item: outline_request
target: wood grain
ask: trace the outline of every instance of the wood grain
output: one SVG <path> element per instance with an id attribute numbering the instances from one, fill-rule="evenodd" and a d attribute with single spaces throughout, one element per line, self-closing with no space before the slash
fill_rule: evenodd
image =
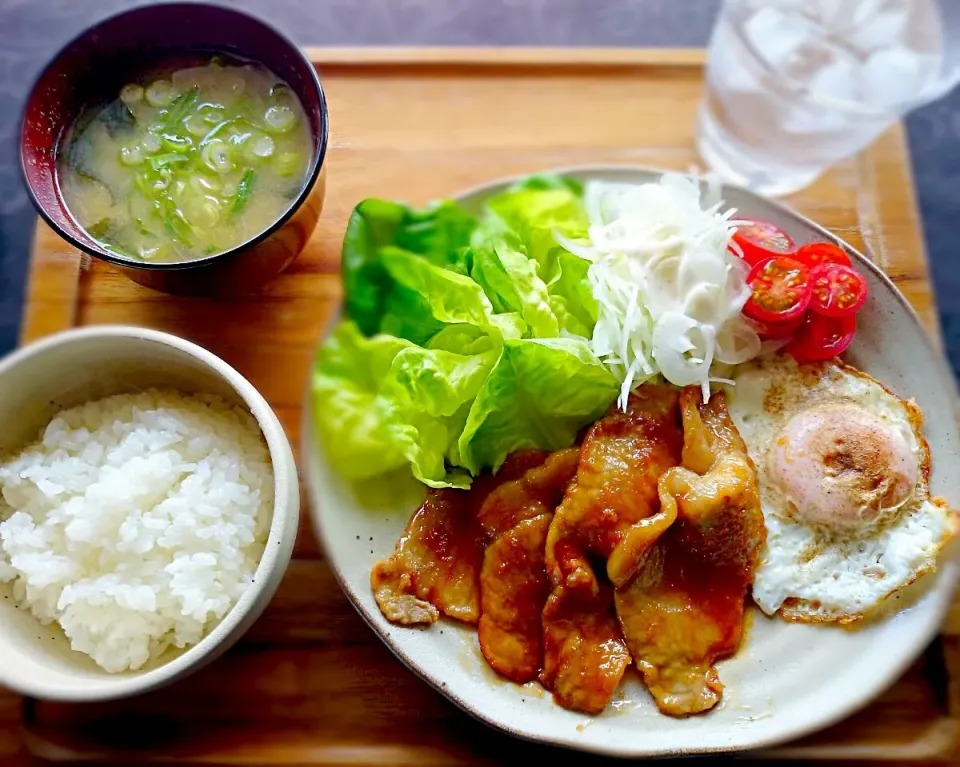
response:
<path id="1" fill-rule="evenodd" d="M 350 47 L 308 47 L 304 51 L 318 67 L 334 64 L 358 67 L 404 64 L 421 67 L 439 64 L 444 66 L 461 65 L 468 67 L 510 66 L 568 68 L 578 68 L 617 65 L 645 66 L 702 65 L 705 60 L 705 50 L 698 48 L 656 48 L 586 47 L 578 48 L 533 46 L 485 47 Z"/>
<path id="2" fill-rule="evenodd" d="M 125 323 L 159 328 L 196 341 L 227 360 L 253 381 L 276 409 L 295 446 L 299 441 L 301 407 L 313 348 L 340 302 L 339 251 L 346 218 L 359 199 L 373 195 L 422 203 L 498 177 L 578 164 L 617 163 L 686 170 L 697 162 L 692 135 L 702 82 L 702 51 L 597 49 L 341 49 L 310 49 L 328 93 L 331 117 L 327 196 L 321 221 L 305 252 L 284 275 L 253 297 L 221 301 L 170 297 L 135 284 L 100 262 L 83 261 L 42 224 L 38 226 L 23 327 L 23 342 L 78 324 Z M 581 757 L 508 739 L 479 725 L 427 688 L 390 655 L 350 607 L 326 564 L 304 515 L 294 562 L 270 608 L 237 647 L 212 666 L 169 688 L 131 701 L 90 706 L 27 702 L 24 743 L 35 756 L 55 761 L 129 763 L 180 761 L 208 764 L 352 764 L 444 765 L 528 762 L 533 759 L 582 763 Z M 937 335 L 936 318 L 902 128 L 886 132 L 873 148 L 835 168 L 787 202 L 864 251 L 887 271 L 912 302 L 931 333 Z M 960 603 L 941 637 L 900 681 L 868 709 L 823 732 L 756 757 L 878 759 L 908 762 L 949 755 L 957 739 L 960 661 Z M 0 696 L 0 762 L 25 750 L 16 732 L 15 696 Z"/>

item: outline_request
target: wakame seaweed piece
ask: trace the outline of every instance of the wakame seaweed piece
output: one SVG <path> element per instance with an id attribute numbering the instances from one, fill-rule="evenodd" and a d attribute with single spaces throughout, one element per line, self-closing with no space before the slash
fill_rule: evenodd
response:
<path id="1" fill-rule="evenodd" d="M 126 258 L 136 260 L 143 260 L 139 254 L 112 243 L 97 239 L 98 244 L 106 250 L 116 255 Z"/>
<path id="2" fill-rule="evenodd" d="M 103 239 L 108 236 L 115 226 L 112 220 L 108 218 L 103 218 L 90 226 L 86 227 L 87 233 L 92 237 L 98 240 Z"/>
<path id="3" fill-rule="evenodd" d="M 136 251 L 123 241 L 123 226 L 113 219 L 106 217 L 86 228 L 86 232 L 104 249 L 121 256 L 138 259 L 140 258 Z"/>
<path id="4" fill-rule="evenodd" d="M 241 212 L 247 205 L 251 196 L 253 186 L 256 176 L 255 170 L 251 168 L 246 170 L 242 176 L 238 184 L 236 198 L 233 205 L 231 213 L 235 215 Z"/>
<path id="5" fill-rule="evenodd" d="M 104 183 L 97 175 L 93 152 L 92 142 L 89 133 L 82 133 L 75 139 L 70 141 L 64 158 L 66 164 L 80 176 L 87 180 L 102 184 Z"/>
<path id="6" fill-rule="evenodd" d="M 111 138 L 128 136 L 133 133 L 137 125 L 134 115 L 125 103 L 118 99 L 106 106 L 97 117 Z"/>
<path id="7" fill-rule="evenodd" d="M 171 129 L 175 127 L 179 127 L 180 123 L 187 117 L 196 105 L 199 98 L 200 90 L 199 86 L 195 85 L 194 86 L 180 94 L 172 101 L 162 118 L 162 123 L 165 129 Z"/>
<path id="8" fill-rule="evenodd" d="M 303 183 L 301 182 L 296 184 L 291 184 L 281 189 L 279 193 L 285 198 L 294 201 L 303 189 Z"/>

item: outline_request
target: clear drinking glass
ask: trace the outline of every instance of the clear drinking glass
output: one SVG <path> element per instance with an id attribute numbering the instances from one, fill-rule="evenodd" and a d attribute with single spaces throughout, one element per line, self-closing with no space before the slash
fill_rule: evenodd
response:
<path id="1" fill-rule="evenodd" d="M 863 148 L 908 110 L 946 94 L 960 79 L 960 0 L 725 0 L 709 46 L 705 95 L 699 115 L 698 146 L 704 161 L 724 179 L 766 194 L 786 194 L 808 185 L 829 166 Z"/>

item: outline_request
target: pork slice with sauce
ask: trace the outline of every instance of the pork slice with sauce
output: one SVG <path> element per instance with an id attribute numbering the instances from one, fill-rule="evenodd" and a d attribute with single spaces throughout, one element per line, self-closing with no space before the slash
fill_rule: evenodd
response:
<path id="1" fill-rule="evenodd" d="M 492 668 L 505 677 L 520 684 L 535 680 L 542 667 L 542 627 L 541 616 L 550 588 L 544 557 L 547 533 L 555 510 L 576 470 L 579 459 L 579 447 L 552 453 L 541 466 L 531 469 L 519 479 L 502 485 L 490 494 L 480 510 L 480 522 L 491 542 L 486 548 L 481 571 L 481 599 L 478 632 L 481 651 Z"/>
<path id="2" fill-rule="evenodd" d="M 488 536 L 480 523 L 478 512 L 488 496 L 502 484 L 518 479 L 528 470 L 543 463 L 548 454 L 541 451 L 523 451 L 511 455 L 496 474 L 485 473 L 477 478 L 469 490 L 429 490 L 423 504 L 414 512 L 391 556 L 376 563 L 371 572 L 371 584 L 377 603 L 385 617 L 392 622 L 404 625 L 431 624 L 442 614 L 468 624 L 477 624 L 479 617 L 479 592 L 480 570 Z"/>
<path id="3" fill-rule="evenodd" d="M 631 659 L 614 608 L 613 585 L 627 578 L 626 571 L 637 566 L 625 550 L 619 548 L 639 526 L 646 530 L 660 508 L 657 486 L 659 475 L 680 462 L 682 441 L 678 391 L 672 387 L 647 385 L 631 395 L 625 412 L 615 408 L 590 428 L 582 445 L 577 473 L 554 516 L 548 532 L 545 559 L 552 590 L 543 611 L 544 666 L 540 678 L 561 707 L 597 714 L 609 703 Z"/>
<path id="4" fill-rule="evenodd" d="M 623 544 L 631 549 L 629 559 L 639 565 L 632 583 L 616 593 L 616 608 L 631 655 L 661 712 L 676 717 L 708 711 L 721 700 L 723 689 L 715 667 L 716 660 L 735 652 L 742 637 L 745 599 L 765 537 L 755 469 L 728 414 L 723 394 L 713 394 L 708 405 L 702 405 L 699 389 L 691 387 L 681 393 L 684 430 L 683 465 L 666 471 L 659 481 L 663 533 L 637 533 Z"/>

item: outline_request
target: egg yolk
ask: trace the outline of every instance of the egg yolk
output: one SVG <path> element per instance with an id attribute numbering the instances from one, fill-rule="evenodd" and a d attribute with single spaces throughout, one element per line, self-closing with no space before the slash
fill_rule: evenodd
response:
<path id="1" fill-rule="evenodd" d="M 917 458 L 900 432 L 878 416 L 853 403 L 828 403 L 813 406 L 794 415 L 776 437 L 767 457 L 768 476 L 787 498 L 793 515 L 805 521 L 841 527 L 853 527 L 874 521 L 886 511 L 896 508 L 909 498 L 917 481 L 919 469 Z"/>

